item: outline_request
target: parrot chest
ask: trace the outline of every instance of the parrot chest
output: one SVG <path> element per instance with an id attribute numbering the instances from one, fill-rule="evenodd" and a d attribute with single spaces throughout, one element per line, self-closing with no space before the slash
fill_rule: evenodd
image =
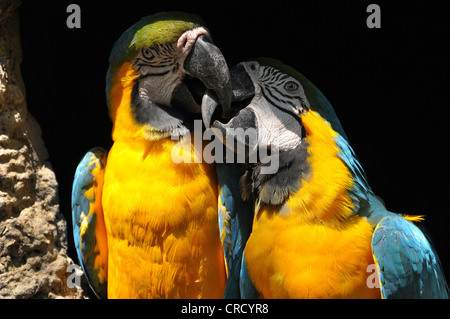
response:
<path id="1" fill-rule="evenodd" d="M 108 297 L 147 298 L 171 298 L 222 297 L 225 280 L 225 275 L 217 222 L 217 194 L 215 176 L 213 169 L 203 164 L 176 164 L 171 160 L 170 149 L 172 141 L 168 140 L 154 145 L 150 148 L 133 147 L 125 143 L 116 142 L 108 155 L 102 201 L 108 238 L 109 258 Z"/>
<path id="2" fill-rule="evenodd" d="M 354 184 L 353 176 L 340 156 L 340 152 L 335 139 L 338 135 L 317 113 L 310 111 L 302 116 L 302 123 L 305 130 L 309 156 L 307 160 L 311 171 L 307 178 L 302 177 L 300 190 L 290 196 L 282 207 L 263 204 L 254 219 L 253 230 L 245 249 L 245 260 L 252 282 L 264 298 L 380 298 L 380 290 L 366 283 L 374 271 L 368 272 L 368 266 L 374 264 L 371 247 L 373 228 L 365 219 L 354 214 L 355 207 L 349 192 Z"/>
<path id="3" fill-rule="evenodd" d="M 367 267 L 374 263 L 371 251 L 371 245 L 372 227 L 362 218 L 355 216 L 348 219 L 343 227 L 313 220 L 306 221 L 300 216 L 284 216 L 267 213 L 263 211 L 253 225 L 253 232 L 248 241 L 245 252 L 245 257 L 250 276 L 255 286 L 261 293 L 264 298 L 380 298 L 380 293 L 378 289 L 370 289 L 367 285 L 367 279 L 373 272 L 367 272 Z"/>

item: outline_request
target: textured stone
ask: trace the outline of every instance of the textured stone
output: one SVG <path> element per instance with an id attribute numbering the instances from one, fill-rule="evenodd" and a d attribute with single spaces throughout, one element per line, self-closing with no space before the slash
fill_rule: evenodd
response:
<path id="1" fill-rule="evenodd" d="M 72 289 L 68 287 L 67 280 L 71 273 L 66 270 L 74 262 L 67 256 L 67 225 L 59 209 L 58 186 L 55 175 L 48 160 L 48 155 L 43 142 L 39 125 L 27 111 L 25 97 L 25 88 L 20 74 L 21 52 L 19 34 L 19 21 L 17 11 L 21 1 L 13 0 L 1 0 L 0 5 L 0 298 L 83 298 L 83 289 L 76 286 Z"/>

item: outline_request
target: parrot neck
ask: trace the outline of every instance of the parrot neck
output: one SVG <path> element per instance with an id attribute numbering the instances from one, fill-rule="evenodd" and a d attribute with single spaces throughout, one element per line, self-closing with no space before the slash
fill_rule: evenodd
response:
<path id="1" fill-rule="evenodd" d="M 353 214 L 354 204 L 349 192 L 353 186 L 353 180 L 352 175 L 347 166 L 339 155 L 340 151 L 336 143 L 335 139 L 339 134 L 332 129 L 332 126 L 317 113 L 313 111 L 309 111 L 302 115 L 302 124 L 305 130 L 309 156 L 308 159 L 311 171 L 311 175 L 309 179 L 303 180 L 302 186 L 297 194 L 289 200 L 288 205 L 297 206 L 301 212 L 322 220 L 333 219 L 341 220 L 347 218 Z"/>
<path id="2" fill-rule="evenodd" d="M 140 99 L 137 88 L 137 79 L 139 76 L 131 63 L 125 62 L 117 71 L 112 78 L 110 89 L 108 93 L 109 107 L 110 115 L 113 122 L 112 138 L 115 141 L 122 139 L 142 140 L 142 142 L 155 141 L 174 135 L 179 136 L 184 136 L 189 131 L 182 123 L 182 119 L 170 113 L 174 113 L 175 111 L 147 100 Z M 155 123 L 159 122 L 169 122 L 169 128 L 165 127 L 157 128 Z"/>
<path id="3" fill-rule="evenodd" d="M 131 100 L 134 84 L 138 75 L 133 68 L 131 63 L 126 62 L 119 68 L 112 79 L 112 85 L 110 91 L 108 92 L 109 108 L 111 118 L 113 122 L 112 139 L 116 141 L 122 138 L 135 138 L 144 137 L 143 130 L 143 126 L 138 124 L 132 117 Z"/>
<path id="4" fill-rule="evenodd" d="M 302 124 L 305 130 L 306 137 L 301 141 L 307 152 L 307 156 L 298 157 L 294 160 L 304 162 L 291 165 L 300 168 L 298 188 L 285 190 L 285 199 L 282 207 L 269 203 L 258 196 L 256 218 L 261 211 L 282 213 L 287 212 L 298 214 L 309 220 L 334 221 L 338 222 L 348 218 L 354 214 L 356 197 L 351 194 L 354 183 L 352 174 L 348 167 L 339 155 L 340 151 L 334 139 L 339 135 L 332 128 L 330 124 L 314 111 L 309 111 L 301 115 Z"/>

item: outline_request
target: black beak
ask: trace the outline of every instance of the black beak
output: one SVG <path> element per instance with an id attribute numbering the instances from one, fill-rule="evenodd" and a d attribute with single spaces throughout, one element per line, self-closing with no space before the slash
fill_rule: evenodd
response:
<path id="1" fill-rule="evenodd" d="M 258 133 L 256 116 L 251 108 L 246 108 L 250 99 L 254 97 L 255 89 L 251 79 L 245 69 L 243 65 L 239 64 L 230 70 L 232 87 L 232 111 L 234 116 L 228 123 L 224 124 L 216 120 L 211 127 L 214 133 L 222 143 L 232 150 L 237 154 L 245 154 L 245 158 L 255 151 L 257 147 Z M 202 102 L 202 115 L 206 128 L 210 127 L 210 123 L 215 109 L 219 103 L 215 93 L 206 89 Z"/>
<path id="2" fill-rule="evenodd" d="M 231 78 L 231 85 L 232 91 L 231 96 L 231 100 L 233 103 L 230 109 L 234 116 L 241 108 L 237 102 L 247 100 L 253 97 L 255 93 L 255 88 L 253 84 L 251 79 L 247 73 L 243 65 L 239 64 L 230 70 Z M 215 110 L 220 103 L 220 99 L 214 92 L 210 90 L 206 90 L 203 97 L 202 102 L 202 117 L 206 128 L 210 127 L 211 120 Z"/>
<path id="3" fill-rule="evenodd" d="M 216 94 L 218 101 L 222 106 L 223 114 L 224 117 L 228 115 L 231 105 L 231 86 L 230 73 L 224 57 L 220 50 L 205 36 L 201 35 L 197 39 L 184 63 L 184 69 L 187 75 L 193 78 L 200 80 L 207 89 L 211 90 Z M 175 104 L 183 104 L 185 109 L 192 112 L 209 112 L 202 106 L 199 110 L 199 105 L 195 101 L 186 85 L 182 83 L 175 89 L 172 100 Z"/>
<path id="4" fill-rule="evenodd" d="M 228 123 L 224 124 L 216 120 L 212 125 L 212 129 L 214 133 L 224 145 L 237 154 L 243 154 L 244 158 L 248 158 L 251 154 L 257 150 L 258 142 L 258 133 L 257 120 L 254 111 L 249 108 L 244 108 L 237 113 Z"/>

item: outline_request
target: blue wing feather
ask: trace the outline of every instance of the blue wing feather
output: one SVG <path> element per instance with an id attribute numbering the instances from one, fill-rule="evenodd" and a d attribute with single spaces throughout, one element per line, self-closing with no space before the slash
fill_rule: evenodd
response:
<path id="1" fill-rule="evenodd" d="M 411 222 L 398 215 L 391 215 L 381 219 L 374 233 L 372 241 L 372 249 L 374 257 L 379 267 L 380 273 L 381 291 L 383 298 L 448 298 L 448 287 L 438 258 L 436 254 L 425 236 L 420 229 Z"/>
<path id="2" fill-rule="evenodd" d="M 228 278 L 224 295 L 225 298 L 241 298 L 240 286 L 240 282 L 246 281 L 250 281 L 244 285 L 245 287 L 252 286 L 251 282 L 248 276 L 241 277 L 241 267 L 244 248 L 252 230 L 254 206 L 252 200 L 243 201 L 240 190 L 240 179 L 244 172 L 244 166 L 238 163 L 232 164 L 226 164 L 216 163 L 217 176 L 220 190 L 219 211 L 219 225 L 221 232 L 221 236 L 224 253 L 228 269 Z"/>
<path id="3" fill-rule="evenodd" d="M 372 248 L 373 254 L 380 268 L 381 293 L 384 298 L 448 298 L 448 287 L 438 257 L 425 236 L 413 223 L 405 219 L 400 215 L 387 211 L 381 200 L 374 195 L 368 183 L 363 169 L 346 139 L 339 135 L 334 139 L 340 151 L 339 155 L 349 168 L 354 180 L 354 185 L 350 192 L 356 213 L 366 218 L 371 225 L 377 226 L 372 239 Z"/>
<path id="4" fill-rule="evenodd" d="M 98 297 L 106 298 L 107 294 L 106 274 L 107 268 L 106 262 L 108 253 L 104 251 L 100 252 L 99 249 L 105 249 L 106 245 L 101 246 L 100 242 L 106 243 L 106 233 L 104 230 L 99 232 L 99 226 L 104 228 L 103 219 L 103 212 L 99 206 L 101 202 L 100 196 L 103 179 L 103 175 L 107 152 L 101 148 L 94 148 L 86 154 L 77 167 L 72 188 L 72 215 L 74 240 L 79 262 L 86 276 L 90 286 Z M 101 235 L 105 238 L 96 238 Z"/>
<path id="5" fill-rule="evenodd" d="M 259 293 L 254 286 L 249 275 L 247 266 L 246 265 L 245 258 L 242 258 L 242 260 L 240 270 L 240 278 L 239 287 L 242 300 L 243 299 L 255 299 L 259 298 L 260 294 Z M 243 255 L 245 254 L 245 250 L 244 249 Z"/>

